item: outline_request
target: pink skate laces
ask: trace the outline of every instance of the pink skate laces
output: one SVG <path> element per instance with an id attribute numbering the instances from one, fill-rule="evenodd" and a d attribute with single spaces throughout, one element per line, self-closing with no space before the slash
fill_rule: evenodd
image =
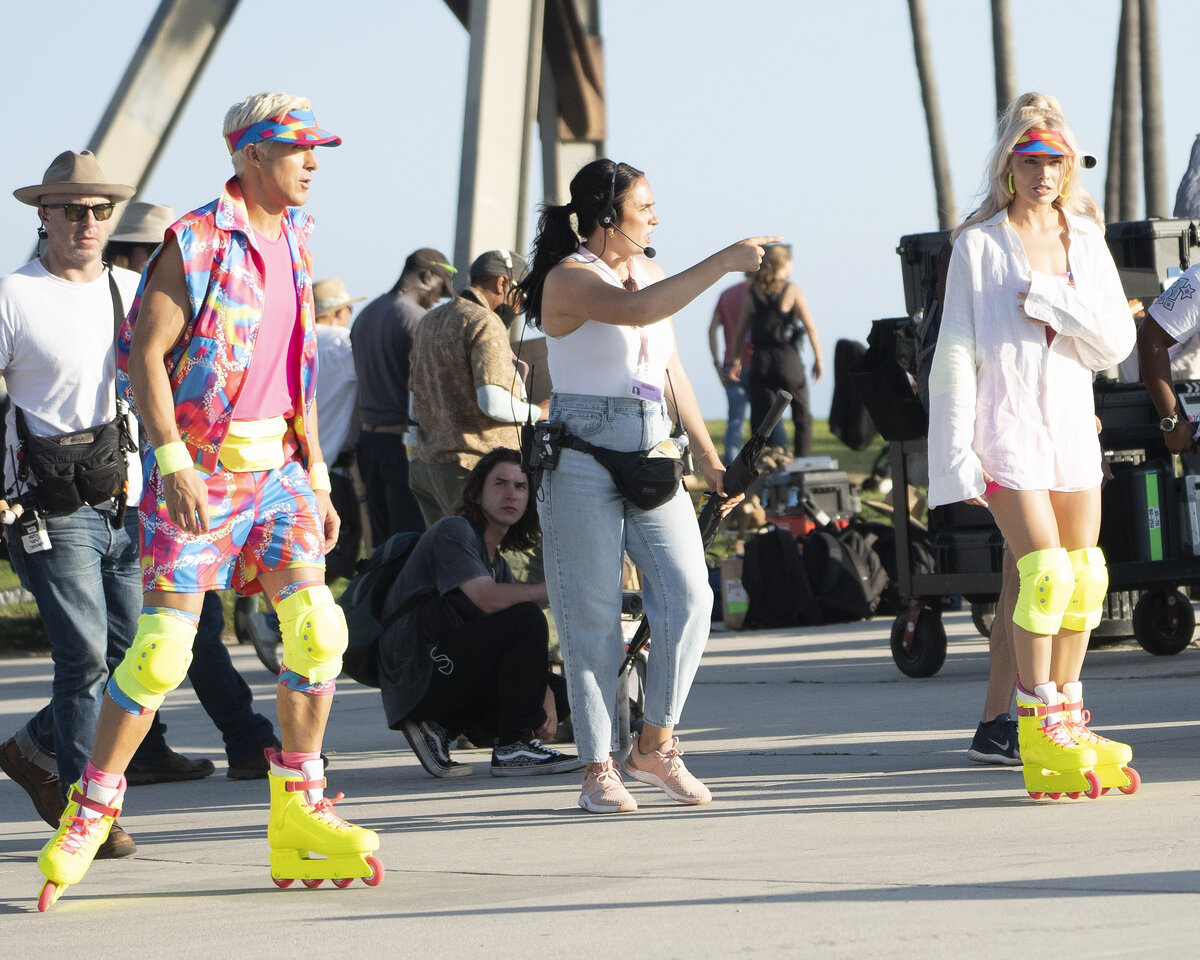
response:
<path id="1" fill-rule="evenodd" d="M 57 838 L 57 845 L 69 854 L 76 854 L 83 845 L 93 839 L 96 834 L 106 830 L 104 817 L 115 819 L 119 813 L 119 809 L 107 805 L 99 801 L 88 798 L 76 787 L 72 788 L 70 801 L 79 804 L 79 811 L 71 817 L 63 816 L 62 820 L 72 821 L 66 832 Z M 83 813 L 85 809 L 92 812 L 93 816 L 88 816 Z"/>

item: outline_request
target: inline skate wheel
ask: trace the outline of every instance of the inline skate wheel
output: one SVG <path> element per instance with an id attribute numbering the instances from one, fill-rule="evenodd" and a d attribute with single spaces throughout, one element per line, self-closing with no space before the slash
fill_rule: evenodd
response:
<path id="1" fill-rule="evenodd" d="M 59 887 L 54 881 L 47 880 L 43 885 L 38 898 L 38 908 L 39 912 L 44 912 L 57 901 L 59 894 Z"/>
<path id="2" fill-rule="evenodd" d="M 1042 799 L 1046 795 L 1042 792 L 1034 791 L 1028 791 L 1030 798 L 1034 800 L 1038 800 Z"/>
<path id="3" fill-rule="evenodd" d="M 1106 794 L 1110 791 L 1110 787 L 1104 786 L 1106 787 L 1102 787 L 1101 794 L 1102 796 Z"/>
<path id="4" fill-rule="evenodd" d="M 337 878 L 332 880 L 333 885 L 338 888 L 345 888 L 351 885 L 353 878 Z"/>
<path id="5" fill-rule="evenodd" d="M 372 869 L 372 875 L 362 878 L 364 883 L 369 886 L 377 886 L 382 882 L 385 872 L 382 862 L 377 858 L 373 856 L 366 856 L 365 861 Z"/>
<path id="6" fill-rule="evenodd" d="M 1089 789 L 1083 794 L 1089 799 L 1096 799 L 1100 797 L 1103 789 L 1098 776 L 1094 771 L 1089 771 L 1085 776 L 1089 784 Z"/>
<path id="7" fill-rule="evenodd" d="M 305 878 L 301 881 L 304 886 L 309 889 L 315 889 L 321 886 L 323 882 L 322 878 L 310 879 Z"/>
<path id="8" fill-rule="evenodd" d="M 1046 794 L 1049 799 L 1056 800 L 1060 799 L 1062 797 L 1062 793 L 1058 792 L 1051 792 Z"/>
<path id="9" fill-rule="evenodd" d="M 1130 767 L 1126 767 L 1124 771 L 1130 781 L 1128 785 L 1118 788 L 1123 794 L 1130 795 L 1136 792 L 1141 784 L 1140 776 L 1134 768 Z"/>
<path id="10" fill-rule="evenodd" d="M 274 884 L 281 889 L 285 889 L 289 887 L 293 884 L 294 880 L 293 878 L 278 878 L 272 875 L 271 879 Z"/>
<path id="11" fill-rule="evenodd" d="M 1065 794 L 1070 799 L 1074 800 L 1078 799 L 1083 795 L 1081 791 L 1072 791 Z"/>

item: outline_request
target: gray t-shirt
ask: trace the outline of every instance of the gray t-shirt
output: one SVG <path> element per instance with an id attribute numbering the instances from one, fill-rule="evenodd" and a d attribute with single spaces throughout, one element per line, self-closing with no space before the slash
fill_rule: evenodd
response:
<path id="1" fill-rule="evenodd" d="M 498 552 L 494 561 L 489 562 L 483 539 L 462 516 L 450 516 L 437 521 L 422 536 L 384 600 L 382 614 L 385 619 L 406 606 L 412 607 L 380 636 L 378 653 L 380 685 L 388 726 L 395 730 L 421 699 L 429 685 L 433 664 L 431 653 L 441 637 L 462 627 L 465 623 L 485 616 L 459 589 L 462 583 L 487 575 L 499 584 L 515 582 L 507 562 Z"/>
<path id="2" fill-rule="evenodd" d="M 372 426 L 404 424 L 408 422 L 409 398 L 409 367 L 414 332 L 426 310 L 410 297 L 401 293 L 380 296 L 362 310 L 351 327 L 351 340 L 363 423 Z"/>

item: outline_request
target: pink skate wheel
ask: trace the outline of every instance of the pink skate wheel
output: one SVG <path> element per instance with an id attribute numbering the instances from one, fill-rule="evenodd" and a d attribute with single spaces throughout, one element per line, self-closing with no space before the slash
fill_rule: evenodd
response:
<path id="1" fill-rule="evenodd" d="M 286 889 L 292 885 L 295 879 L 291 878 L 278 878 L 272 875 L 271 879 L 277 887 Z"/>
<path id="2" fill-rule="evenodd" d="M 1089 784 L 1089 789 L 1085 792 L 1085 796 L 1090 799 L 1096 799 L 1100 797 L 1102 792 L 1102 787 L 1098 775 L 1093 771 L 1089 771 L 1085 776 Z"/>
<path id="3" fill-rule="evenodd" d="M 1134 768 L 1130 767 L 1125 767 L 1124 771 L 1130 781 L 1127 786 L 1119 787 L 1119 789 L 1123 794 L 1130 795 L 1136 792 L 1141 784 L 1140 776 Z"/>
<path id="4" fill-rule="evenodd" d="M 1034 800 L 1038 800 L 1042 799 L 1045 794 L 1042 792 L 1032 791 L 1028 791 L 1030 798 Z"/>
<path id="5" fill-rule="evenodd" d="M 1079 798 L 1084 794 L 1080 791 L 1067 792 L 1066 796 L 1070 799 L 1074 800 Z"/>
<path id="6" fill-rule="evenodd" d="M 366 856 L 365 861 L 372 869 L 372 875 L 363 878 L 363 882 L 369 886 L 377 886 L 382 882 L 385 872 L 382 862 L 377 858 L 373 856 Z"/>
<path id="7" fill-rule="evenodd" d="M 321 886 L 324 881 L 320 877 L 315 879 L 302 879 L 302 883 L 306 888 L 315 889 Z"/>
<path id="8" fill-rule="evenodd" d="M 1057 792 L 1052 792 L 1045 795 L 1050 799 L 1055 800 L 1061 799 L 1063 793 Z"/>
<path id="9" fill-rule="evenodd" d="M 332 880 L 333 885 L 338 888 L 345 888 L 351 885 L 353 878 L 337 878 Z"/>
<path id="10" fill-rule="evenodd" d="M 57 884 L 52 881 L 48 880 L 43 884 L 38 900 L 38 908 L 39 912 L 45 912 L 57 899 L 56 895 L 58 890 Z"/>

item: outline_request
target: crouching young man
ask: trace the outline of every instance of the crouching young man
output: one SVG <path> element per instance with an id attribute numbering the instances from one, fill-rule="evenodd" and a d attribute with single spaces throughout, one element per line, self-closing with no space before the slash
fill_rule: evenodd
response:
<path id="1" fill-rule="evenodd" d="M 548 626 L 539 605 L 547 602 L 546 584 L 517 584 L 500 550 L 528 549 L 540 538 L 537 514 L 517 451 L 500 447 L 484 455 L 472 470 L 463 491 L 460 515 L 441 518 L 422 536 L 386 598 L 382 610 L 385 620 L 401 613 L 379 639 L 380 685 L 389 728 L 402 730 L 426 771 L 437 778 L 469 775 L 471 767 L 451 761 L 448 742 L 461 731 L 469 731 L 473 739 L 495 740 L 490 769 L 495 777 L 567 772 L 582 767 L 578 758 L 544 747 L 539 738 L 549 737 L 568 710 L 563 682 L 548 671 Z"/>

